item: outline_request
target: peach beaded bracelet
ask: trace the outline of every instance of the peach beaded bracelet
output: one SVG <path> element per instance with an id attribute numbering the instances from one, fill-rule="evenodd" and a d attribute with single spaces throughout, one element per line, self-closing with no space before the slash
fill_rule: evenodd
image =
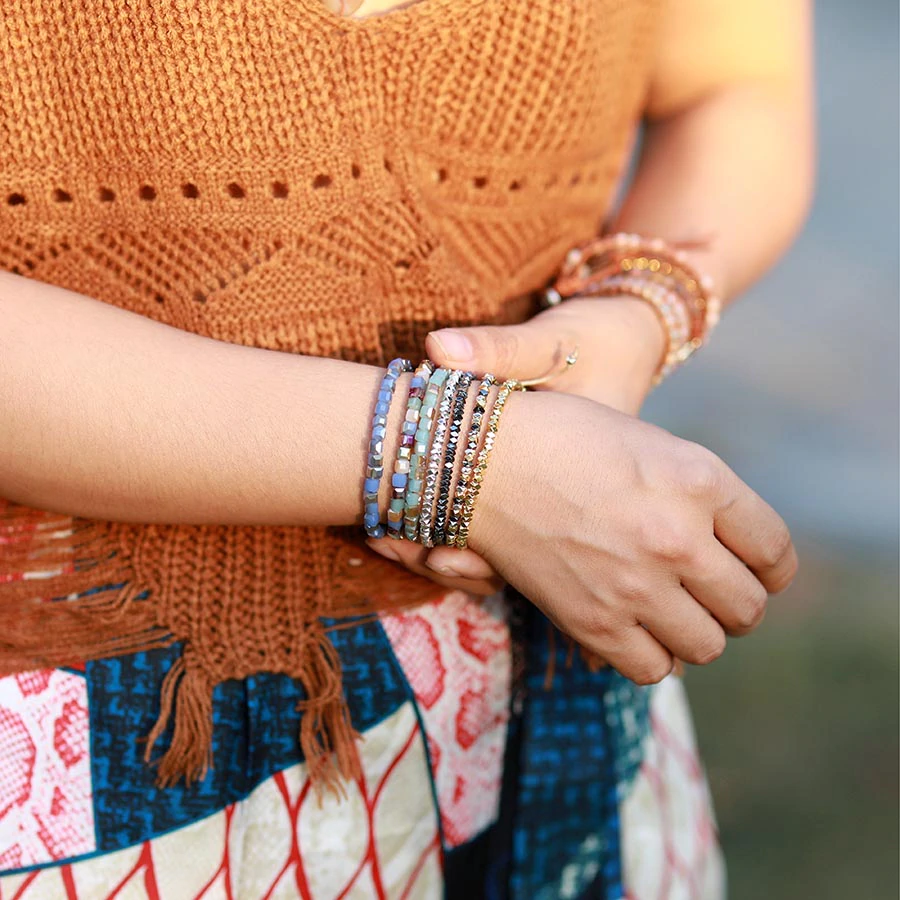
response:
<path id="1" fill-rule="evenodd" d="M 654 377 L 655 386 L 706 342 L 720 315 L 721 301 L 713 294 L 711 279 L 699 273 L 690 263 L 685 253 L 658 239 L 647 239 L 635 234 L 619 233 L 592 240 L 570 251 L 555 281 L 539 298 L 544 309 L 574 297 L 607 297 L 629 295 L 649 303 L 657 314 L 669 340 Z"/>

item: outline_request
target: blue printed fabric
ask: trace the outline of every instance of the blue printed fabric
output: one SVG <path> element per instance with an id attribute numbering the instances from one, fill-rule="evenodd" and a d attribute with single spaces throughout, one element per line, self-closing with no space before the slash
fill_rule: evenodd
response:
<path id="1" fill-rule="evenodd" d="M 214 689 L 214 766 L 205 779 L 188 787 L 182 782 L 163 790 L 156 786 L 154 770 L 143 762 L 143 745 L 135 737 L 146 735 L 152 728 L 159 701 L 159 687 L 166 672 L 178 656 L 178 647 L 87 663 L 96 828 L 99 851 L 117 849 L 178 828 L 241 799 L 269 776 L 303 759 L 298 740 L 300 716 L 297 706 L 304 696 L 298 681 L 285 675 L 262 674 L 223 683 Z M 362 731 L 380 722 L 408 699 L 408 688 L 391 654 L 380 624 L 369 623 L 332 632 L 332 639 L 343 661 L 345 690 L 354 723 Z M 159 742 L 162 748 L 168 743 L 168 733 Z"/>
<path id="2" fill-rule="evenodd" d="M 532 611 L 528 628 L 525 682 L 526 699 L 520 726 L 522 733 L 516 821 L 513 837 L 510 895 L 513 900 L 556 900 L 561 897 L 593 896 L 613 900 L 623 895 L 619 840 L 619 782 L 633 776 L 640 761 L 640 747 L 648 728 L 648 693 L 606 667 L 592 673 L 578 652 L 572 653 L 550 630 L 546 618 Z M 550 658 L 554 656 L 552 685 L 545 685 Z"/>
<path id="3" fill-rule="evenodd" d="M 421 819 L 435 834 L 421 850 L 421 862 L 409 865 L 410 885 L 432 854 L 443 862 L 442 877 L 447 900 L 619 900 L 622 896 L 619 807 L 626 788 L 638 771 L 649 725 L 648 694 L 607 668 L 594 671 L 558 637 L 538 610 L 520 599 L 513 601 L 509 630 L 513 675 L 497 818 L 460 847 L 446 840 L 434 774 L 441 750 L 425 727 L 429 692 L 415 692 L 381 621 L 363 621 L 330 632 L 342 663 L 344 688 L 354 726 L 365 735 L 381 729 L 400 737 L 373 789 L 367 827 L 374 828 L 377 793 L 409 759 L 421 758 L 421 766 L 408 784 L 427 798 Z M 0 876 L 108 854 L 149 842 L 210 817 L 247 798 L 258 788 L 303 761 L 298 738 L 303 694 L 299 681 L 283 675 L 262 674 L 217 685 L 213 695 L 213 767 L 202 781 L 159 789 L 154 769 L 143 762 L 144 737 L 152 730 L 159 708 L 160 686 L 182 650 L 176 646 L 89 663 L 76 676 L 85 691 L 94 846 L 86 852 L 30 865 L 0 859 Z M 70 739 L 71 717 L 66 712 L 53 735 L 67 760 L 77 758 Z M 34 696 L 41 673 L 23 680 L 21 690 Z M 421 644 L 422 653 L 438 661 L 442 647 Z M 171 733 L 161 736 L 156 753 L 163 752 Z M 489 644 L 467 643 L 478 654 Z M 471 627 L 470 619 L 460 618 L 457 628 Z M 407 810 L 408 792 L 397 809 Z M 392 896 L 382 885 L 377 897 Z"/>

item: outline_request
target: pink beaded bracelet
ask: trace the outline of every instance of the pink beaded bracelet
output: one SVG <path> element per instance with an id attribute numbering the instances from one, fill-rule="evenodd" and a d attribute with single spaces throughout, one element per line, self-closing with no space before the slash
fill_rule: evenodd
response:
<path id="1" fill-rule="evenodd" d="M 712 282 L 692 266 L 685 253 L 658 239 L 650 240 L 634 234 L 619 233 L 593 240 L 570 251 L 555 281 L 539 298 L 545 309 L 573 297 L 609 297 L 627 295 L 646 301 L 654 308 L 667 335 L 667 346 L 654 377 L 654 385 L 661 381 L 705 343 L 720 317 L 721 302 L 712 292 Z"/>

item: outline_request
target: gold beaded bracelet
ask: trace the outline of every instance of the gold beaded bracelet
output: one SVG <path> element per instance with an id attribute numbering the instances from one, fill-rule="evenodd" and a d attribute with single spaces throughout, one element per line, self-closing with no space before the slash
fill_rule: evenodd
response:
<path id="1" fill-rule="evenodd" d="M 480 490 L 499 427 L 501 417 L 508 398 L 513 391 L 525 391 L 525 385 L 516 379 L 506 380 L 501 387 L 494 403 L 488 423 L 483 445 L 478 454 L 465 497 L 455 541 L 455 546 L 459 549 L 467 548 L 468 534 Z"/>

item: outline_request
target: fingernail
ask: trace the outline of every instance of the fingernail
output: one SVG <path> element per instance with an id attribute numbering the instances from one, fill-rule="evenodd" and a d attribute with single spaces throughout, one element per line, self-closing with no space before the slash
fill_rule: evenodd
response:
<path id="1" fill-rule="evenodd" d="M 443 330 L 431 333 L 432 338 L 447 361 L 462 363 L 469 361 L 473 355 L 473 347 L 471 341 L 462 333 L 451 330 Z"/>
<path id="2" fill-rule="evenodd" d="M 399 562 L 400 558 L 397 552 L 383 539 L 378 541 L 367 541 L 366 543 L 369 548 L 383 557 L 392 561 Z"/>

